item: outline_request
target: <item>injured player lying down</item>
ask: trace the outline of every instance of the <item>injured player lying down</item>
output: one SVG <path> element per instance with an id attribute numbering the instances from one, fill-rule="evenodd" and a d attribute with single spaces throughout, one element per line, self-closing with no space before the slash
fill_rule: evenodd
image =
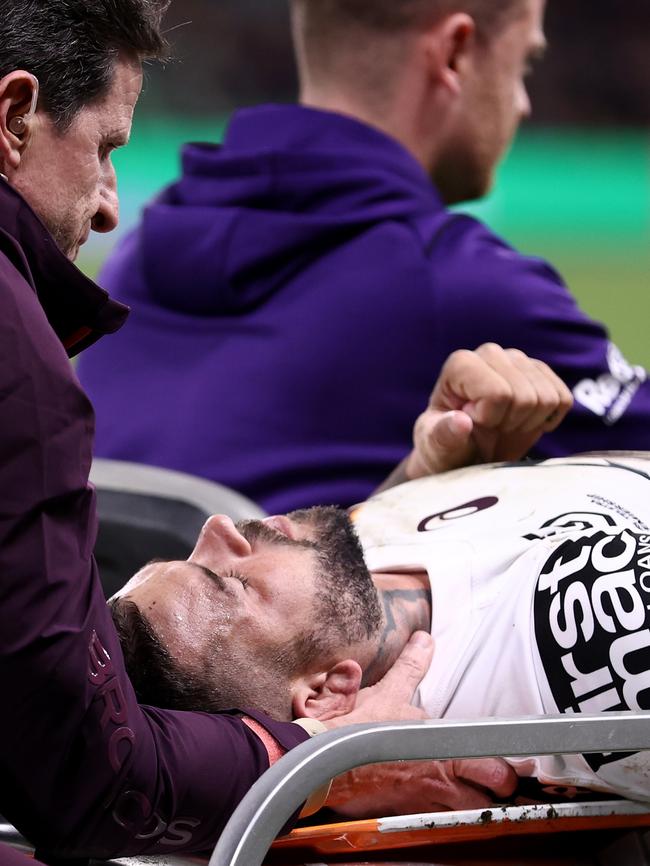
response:
<path id="1" fill-rule="evenodd" d="M 188 561 L 147 564 L 111 604 L 125 643 L 131 675 L 145 702 L 212 711 L 230 706 L 254 706 L 283 719 L 306 716 L 324 719 L 349 710 L 361 685 L 381 678 L 415 629 L 430 629 L 435 641 L 433 661 L 416 697 L 432 718 L 503 717 L 650 708 L 650 457 L 608 455 L 568 458 L 533 464 L 505 464 L 464 469 L 400 485 L 365 502 L 349 516 L 334 509 L 317 509 L 235 525 L 226 517 L 209 518 Z M 535 776 L 543 783 L 585 787 L 650 800 L 650 752 L 622 756 L 594 755 L 510 760 L 519 776 Z"/>

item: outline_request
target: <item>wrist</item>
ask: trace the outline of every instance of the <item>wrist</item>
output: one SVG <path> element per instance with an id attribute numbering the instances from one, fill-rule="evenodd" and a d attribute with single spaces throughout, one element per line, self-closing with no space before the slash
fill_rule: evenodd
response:
<path id="1" fill-rule="evenodd" d="M 402 464 L 404 476 L 406 481 L 415 480 L 433 474 L 434 470 L 427 466 L 417 448 L 413 448 Z"/>
<path id="2" fill-rule="evenodd" d="M 312 793 L 303 806 L 299 818 L 308 817 L 316 812 L 324 806 L 330 792 L 332 783 L 331 780 Z M 316 719 L 306 717 L 293 720 L 293 723 L 301 727 L 312 737 L 324 732 L 328 729 L 324 723 Z"/>
<path id="3" fill-rule="evenodd" d="M 302 718 L 294 719 L 292 723 L 302 728 L 312 737 L 320 733 L 325 732 L 328 728 L 327 724 L 315 718 L 303 717 Z"/>

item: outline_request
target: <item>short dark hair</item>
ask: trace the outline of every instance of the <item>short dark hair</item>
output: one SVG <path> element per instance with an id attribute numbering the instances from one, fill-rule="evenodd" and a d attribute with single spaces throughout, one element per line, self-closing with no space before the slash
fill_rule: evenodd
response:
<path id="1" fill-rule="evenodd" d="M 308 30 L 316 38 L 319 33 L 325 38 L 330 30 L 353 25 L 360 26 L 366 29 L 387 33 L 430 25 L 450 14 L 457 12 L 465 12 L 473 17 L 480 33 L 486 35 L 500 28 L 517 7 L 522 7 L 522 0 L 292 0 L 294 6 L 300 8 L 304 15 Z"/>
<path id="2" fill-rule="evenodd" d="M 121 645 L 127 671 L 139 702 L 163 708 L 174 709 L 211 711 L 213 707 L 210 694 L 206 692 L 203 684 L 186 671 L 181 670 L 159 638 L 149 622 L 133 601 L 118 597 L 109 601 L 109 607 Z"/>
<path id="3" fill-rule="evenodd" d="M 450 14 L 464 12 L 472 17 L 476 26 L 476 43 L 485 47 L 511 21 L 524 12 L 526 0 L 291 0 L 294 38 L 300 83 L 311 81 L 312 85 L 329 87 L 333 84 L 345 90 L 356 91 L 374 111 L 383 111 L 387 100 L 394 98 L 400 71 L 409 55 L 411 39 L 442 21 Z"/>
<path id="4" fill-rule="evenodd" d="M 161 20 L 170 0 L 0 0 L 0 78 L 17 69 L 24 69 L 37 77 L 40 84 L 40 102 L 60 131 L 65 131 L 81 108 L 102 97 L 109 89 L 116 59 L 120 53 L 139 59 L 163 57 L 166 51 L 166 42 L 161 32 Z"/>

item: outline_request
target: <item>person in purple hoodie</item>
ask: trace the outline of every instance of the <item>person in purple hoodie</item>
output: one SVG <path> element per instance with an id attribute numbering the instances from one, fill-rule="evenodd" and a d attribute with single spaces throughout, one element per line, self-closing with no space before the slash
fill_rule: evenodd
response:
<path id="1" fill-rule="evenodd" d="M 5 0 L 0 6 L 0 677 L 3 692 L 0 716 L 0 813 L 36 845 L 42 860 L 67 857 L 194 851 L 211 847 L 238 801 L 272 761 L 310 735 L 303 727 L 242 709 L 219 715 L 168 711 L 139 705 L 125 670 L 119 641 L 105 601 L 92 552 L 96 535 L 95 495 L 88 483 L 94 424 L 92 408 L 67 358 L 122 326 L 128 310 L 85 277 L 71 262 L 91 230 L 110 231 L 118 222 L 118 204 L 111 152 L 128 141 L 133 110 L 142 85 L 142 59 L 159 56 L 164 46 L 159 25 L 165 0 Z M 430 638 L 421 635 L 378 687 L 345 720 L 351 722 L 423 716 L 408 704 L 431 655 Z M 470 780 L 483 787 L 504 773 L 498 761 L 470 770 Z"/>
<path id="2" fill-rule="evenodd" d="M 538 443 L 534 455 L 545 458 L 593 449 L 650 447 L 650 384 L 643 369 L 627 364 L 602 325 L 583 314 L 556 272 L 544 261 L 521 255 L 476 220 L 447 210 L 446 204 L 483 195 L 521 119 L 531 111 L 523 77 L 545 48 L 542 0 L 292 0 L 292 11 L 301 87 L 300 106 L 262 106 L 236 113 L 221 146 L 189 145 L 183 150 L 183 175 L 146 208 L 140 224 L 117 248 L 101 273 L 101 282 L 134 310 L 128 326 L 113 343 L 92 348 L 78 370 L 97 407 L 97 454 L 155 464 L 205 476 L 241 490 L 273 514 L 312 504 L 349 504 L 363 500 L 410 448 L 411 421 L 424 407 L 431 385 L 449 352 L 493 341 L 546 361 L 573 390 L 576 405 L 564 425 Z"/>

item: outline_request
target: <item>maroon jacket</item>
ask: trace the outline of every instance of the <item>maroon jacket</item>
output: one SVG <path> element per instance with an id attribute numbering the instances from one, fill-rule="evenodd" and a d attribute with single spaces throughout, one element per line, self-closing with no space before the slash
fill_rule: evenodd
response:
<path id="1" fill-rule="evenodd" d="M 88 483 L 94 422 L 92 409 L 66 357 L 121 326 L 128 309 L 112 301 L 60 253 L 41 222 L 17 193 L 0 179 L 0 688 L 0 812 L 43 851 L 104 857 L 144 852 L 169 853 L 211 847 L 236 804 L 268 765 L 266 748 L 237 716 L 174 712 L 139 706 L 127 676 L 119 644 L 102 592 L 92 553 L 96 534 L 95 497 Z M 255 716 L 289 749 L 308 737 L 300 727 Z"/>
<path id="2" fill-rule="evenodd" d="M 0 863 L 3 866 L 40 866 L 40 862 L 33 859 L 28 855 L 20 851 L 7 846 L 3 844 L 0 844 Z"/>

